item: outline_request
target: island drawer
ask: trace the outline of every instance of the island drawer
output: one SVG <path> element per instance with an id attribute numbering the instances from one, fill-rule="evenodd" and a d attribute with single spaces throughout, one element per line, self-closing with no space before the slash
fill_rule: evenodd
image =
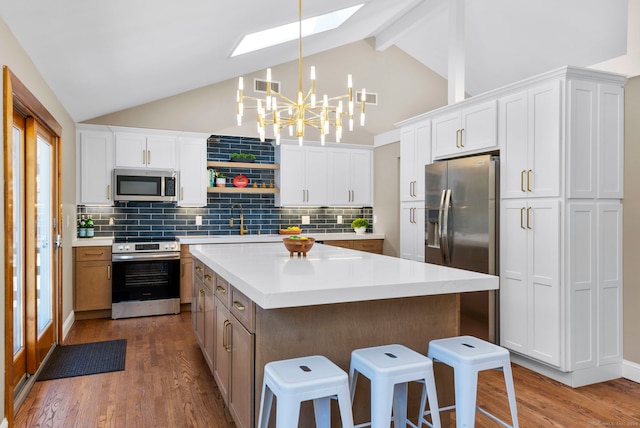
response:
<path id="1" fill-rule="evenodd" d="M 226 307 L 229 307 L 231 302 L 231 293 L 229 283 L 221 276 L 216 274 L 216 285 L 214 291 L 215 296 L 223 303 L 224 303 Z"/>
<path id="2" fill-rule="evenodd" d="M 112 256 L 111 251 L 111 247 L 105 246 L 91 246 L 87 247 L 78 247 L 74 248 L 75 252 L 75 261 L 90 261 L 107 260 L 111 261 Z"/>
<path id="3" fill-rule="evenodd" d="M 353 240 L 353 249 L 363 251 L 374 253 L 382 254 L 383 239 L 369 239 L 367 240 Z"/>
<path id="4" fill-rule="evenodd" d="M 209 290 L 213 291 L 214 289 L 215 274 L 209 267 L 205 266 L 204 265 L 203 282 L 204 284 Z"/>
<path id="5" fill-rule="evenodd" d="M 203 279 L 204 270 L 204 266 L 203 262 L 202 262 L 196 258 L 194 258 L 193 261 L 193 265 L 194 277 L 202 281 Z"/>
<path id="6" fill-rule="evenodd" d="M 231 302 L 230 311 L 244 326 L 251 333 L 255 332 L 255 303 L 242 293 L 233 287 L 231 287 Z"/>

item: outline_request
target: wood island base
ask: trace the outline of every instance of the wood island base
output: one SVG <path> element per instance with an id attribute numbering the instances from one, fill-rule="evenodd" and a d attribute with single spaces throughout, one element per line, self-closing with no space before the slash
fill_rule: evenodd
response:
<path id="1" fill-rule="evenodd" d="M 396 343 L 404 345 L 426 355 L 429 341 L 434 339 L 459 335 L 459 301 L 457 293 L 348 303 L 276 309 L 263 309 L 256 305 L 254 408 L 255 424 L 258 420 L 264 365 L 271 361 L 317 354 L 326 356 L 348 373 L 351 351 L 359 348 Z M 440 407 L 453 404 L 453 371 L 449 368 L 437 362 L 434 366 L 439 403 Z M 369 381 L 360 375 L 353 409 L 356 424 L 370 420 L 369 406 L 370 396 Z M 408 415 L 413 419 L 417 415 L 421 388 L 416 384 L 410 388 Z M 312 403 L 304 403 L 301 411 L 300 426 L 314 426 Z M 332 426 L 340 426 L 336 403 L 332 403 Z M 449 421 L 446 413 L 442 415 L 444 425 Z"/>

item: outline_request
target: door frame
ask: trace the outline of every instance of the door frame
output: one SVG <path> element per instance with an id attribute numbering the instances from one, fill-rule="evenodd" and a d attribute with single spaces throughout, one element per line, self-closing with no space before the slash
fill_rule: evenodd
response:
<path id="1" fill-rule="evenodd" d="M 58 234 L 62 235 L 62 228 L 61 221 L 62 217 L 61 188 L 61 163 L 62 127 L 42 104 L 15 75 L 8 67 L 3 66 L 3 82 L 4 86 L 3 97 L 4 116 L 3 120 L 4 140 L 4 192 L 5 234 L 5 273 L 4 277 L 5 317 L 4 321 L 5 347 L 5 393 L 4 413 L 10 427 L 13 423 L 14 413 L 13 357 L 13 288 L 7 285 L 13 283 L 13 269 L 6 256 L 13 251 L 13 231 L 14 219 L 11 205 L 13 201 L 13 179 L 9 165 L 13 153 L 12 139 L 13 113 L 14 107 L 28 116 L 34 117 L 54 134 L 58 141 L 55 154 L 57 165 L 57 186 L 58 192 L 57 199 Z M 62 337 L 62 252 L 58 251 L 56 287 L 54 291 L 56 322 L 56 341 Z"/>

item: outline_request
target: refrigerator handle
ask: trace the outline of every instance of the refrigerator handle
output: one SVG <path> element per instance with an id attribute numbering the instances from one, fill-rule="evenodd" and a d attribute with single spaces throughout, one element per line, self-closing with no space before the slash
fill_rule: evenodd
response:
<path id="1" fill-rule="evenodd" d="M 444 202 L 444 212 L 442 220 L 441 227 L 442 232 L 441 237 L 442 241 L 441 250 L 443 254 L 444 263 L 449 266 L 450 262 L 450 255 L 448 235 L 448 221 L 450 204 L 451 196 L 451 189 L 447 189 Z"/>
<path id="2" fill-rule="evenodd" d="M 438 215 L 437 232 L 438 245 L 441 254 L 444 260 L 443 239 L 443 233 L 442 227 L 443 223 L 444 203 L 446 195 L 446 189 L 444 189 L 441 196 Z"/>

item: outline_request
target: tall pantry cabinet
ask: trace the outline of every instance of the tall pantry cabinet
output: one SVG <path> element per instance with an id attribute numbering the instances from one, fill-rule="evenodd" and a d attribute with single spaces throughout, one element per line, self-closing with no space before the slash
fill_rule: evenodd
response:
<path id="1" fill-rule="evenodd" d="M 500 287 L 500 344 L 516 352 L 514 360 L 572 386 L 578 386 L 620 376 L 622 357 L 622 235 L 623 95 L 624 76 L 567 67 L 533 79 L 520 86 L 515 86 L 498 99 L 498 133 L 501 157 Z"/>

